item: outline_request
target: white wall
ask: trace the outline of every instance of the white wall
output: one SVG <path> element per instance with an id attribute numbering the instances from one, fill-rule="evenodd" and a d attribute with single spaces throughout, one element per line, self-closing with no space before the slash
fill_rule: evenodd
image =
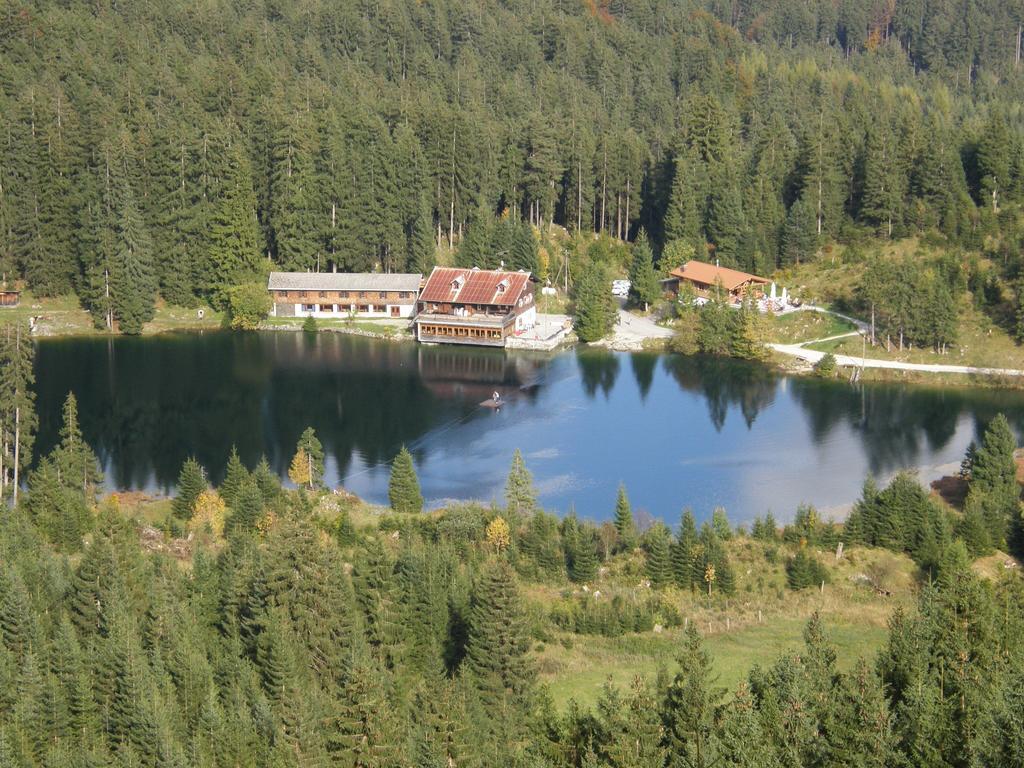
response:
<path id="1" fill-rule="evenodd" d="M 536 306 L 532 306 L 516 318 L 515 325 L 515 331 L 521 331 L 531 329 L 536 323 Z"/>
<path id="2" fill-rule="evenodd" d="M 314 304 L 315 310 L 310 312 L 303 309 L 304 303 L 294 304 L 294 314 L 298 317 L 312 316 L 316 318 L 331 319 L 347 319 L 351 314 L 350 310 L 354 310 L 359 305 L 337 305 L 339 311 L 335 312 L 333 304 Z M 357 318 L 392 318 L 391 306 L 397 306 L 399 311 L 398 318 L 409 318 L 414 314 L 415 304 L 389 305 L 376 305 L 368 302 L 366 306 L 370 307 L 370 311 L 363 312 L 355 311 L 353 315 Z"/>

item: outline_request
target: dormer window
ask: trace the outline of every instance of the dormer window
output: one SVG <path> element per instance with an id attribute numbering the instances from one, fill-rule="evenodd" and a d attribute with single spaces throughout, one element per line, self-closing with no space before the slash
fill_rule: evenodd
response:
<path id="1" fill-rule="evenodd" d="M 452 291 L 458 291 L 463 287 L 465 280 L 464 276 L 460 275 L 452 281 L 451 286 Z"/>
<path id="2" fill-rule="evenodd" d="M 509 283 L 508 279 L 503 279 L 497 286 L 498 293 L 504 293 L 509 287 Z"/>

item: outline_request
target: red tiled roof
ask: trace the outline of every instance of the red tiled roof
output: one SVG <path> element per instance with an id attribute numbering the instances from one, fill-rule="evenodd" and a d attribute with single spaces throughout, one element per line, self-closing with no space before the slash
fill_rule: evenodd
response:
<path id="1" fill-rule="evenodd" d="M 420 301 L 449 303 L 484 304 L 510 306 L 515 304 L 522 294 L 529 281 L 529 273 L 492 270 L 435 267 L 425 284 L 419 297 Z M 498 286 L 505 282 L 505 288 L 502 292 Z"/>
<path id="2" fill-rule="evenodd" d="M 754 283 L 767 284 L 770 280 L 747 273 L 702 262 L 691 260 L 681 267 L 672 270 L 669 274 L 675 277 L 685 279 L 704 284 L 713 285 L 720 280 L 724 289 L 728 291 L 732 291 L 747 283 Z"/>

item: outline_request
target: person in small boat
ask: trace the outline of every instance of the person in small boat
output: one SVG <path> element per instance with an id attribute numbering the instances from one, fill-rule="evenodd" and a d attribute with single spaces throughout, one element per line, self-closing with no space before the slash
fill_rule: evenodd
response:
<path id="1" fill-rule="evenodd" d="M 500 394 L 497 390 L 492 393 L 492 401 L 496 404 L 500 402 Z"/>

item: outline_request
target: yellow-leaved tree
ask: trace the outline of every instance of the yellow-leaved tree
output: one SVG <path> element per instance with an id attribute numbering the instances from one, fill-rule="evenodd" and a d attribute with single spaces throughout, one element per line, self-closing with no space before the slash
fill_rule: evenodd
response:
<path id="1" fill-rule="evenodd" d="M 214 490 L 205 490 L 199 494 L 194 504 L 194 512 L 188 523 L 188 529 L 198 536 L 205 536 L 215 540 L 223 537 L 226 515 L 226 504 L 220 495 Z"/>
<path id="2" fill-rule="evenodd" d="M 508 523 L 500 516 L 493 519 L 487 526 L 485 532 L 486 540 L 489 546 L 493 547 L 496 553 L 499 553 L 507 548 L 510 543 L 510 531 Z"/>
<path id="3" fill-rule="evenodd" d="M 312 474 L 311 467 L 312 465 L 309 454 L 301 448 L 296 451 L 288 471 L 289 478 L 295 485 L 300 487 L 312 485 Z"/>

